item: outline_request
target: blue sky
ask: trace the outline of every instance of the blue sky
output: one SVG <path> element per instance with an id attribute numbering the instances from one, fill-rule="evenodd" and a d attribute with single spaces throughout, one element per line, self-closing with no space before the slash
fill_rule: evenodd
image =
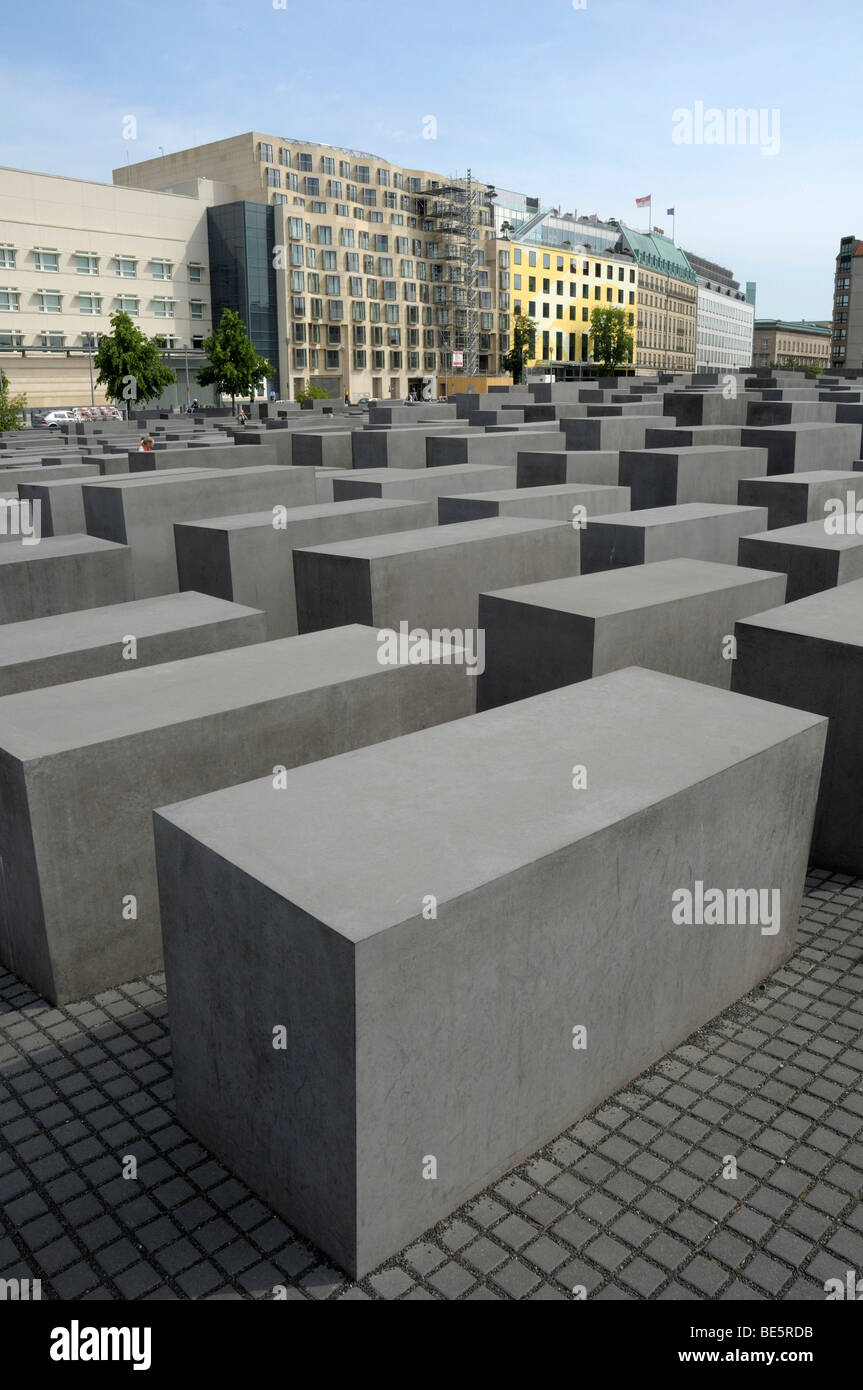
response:
<path id="1" fill-rule="evenodd" d="M 116 165 L 248 130 L 333 142 L 447 174 L 465 171 L 556 205 L 646 225 L 634 198 L 653 193 L 653 222 L 671 231 L 665 208 L 675 205 L 677 242 L 758 282 L 758 314 L 773 317 L 829 318 L 834 255 L 841 235 L 863 235 L 863 132 L 860 72 L 862 0 L 837 0 L 820 7 L 806 0 L 585 0 L 436 0 L 433 5 L 322 0 L 313 5 L 269 0 L 77 1 L 43 0 L 37 8 L 6 10 L 0 54 L 0 162 L 9 166 L 107 181 Z M 765 112 L 764 155 L 761 144 L 674 143 L 675 112 L 694 112 L 699 101 L 705 111 L 744 108 Z M 124 117 L 136 116 L 137 139 L 123 140 Z M 423 138 L 423 121 L 434 116 L 437 138 Z M 729 134 L 713 117 L 712 134 Z"/>

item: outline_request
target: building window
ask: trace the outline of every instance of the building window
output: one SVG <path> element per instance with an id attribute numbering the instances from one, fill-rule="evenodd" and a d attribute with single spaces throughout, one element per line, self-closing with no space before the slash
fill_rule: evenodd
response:
<path id="1" fill-rule="evenodd" d="M 154 259 L 151 261 L 152 273 L 152 278 L 156 280 L 170 280 L 172 277 L 172 272 L 173 266 L 171 262 L 163 259 Z"/>
<path id="2" fill-rule="evenodd" d="M 304 348 L 294 348 L 293 353 L 294 366 L 297 368 L 305 368 L 307 361 L 307 350 Z"/>
<path id="3" fill-rule="evenodd" d="M 191 300 L 190 303 L 191 319 L 204 319 L 204 305 L 202 301 L 196 300 Z"/>
<path id="4" fill-rule="evenodd" d="M 193 262 L 188 264 L 188 269 L 189 281 L 192 283 L 201 283 L 202 279 L 202 272 L 203 266 L 199 263 Z"/>
<path id="5" fill-rule="evenodd" d="M 268 167 L 266 171 L 266 180 L 267 186 L 277 188 L 281 187 L 281 172 L 279 168 L 272 167 Z"/>
<path id="6" fill-rule="evenodd" d="M 356 165 L 356 183 L 368 184 L 370 181 L 370 166 Z"/>
<path id="7" fill-rule="evenodd" d="M 139 312 L 139 300 L 137 296 L 125 296 L 119 295 L 116 299 L 118 310 L 132 316 L 138 316 Z"/>
<path id="8" fill-rule="evenodd" d="M 4 288 L 0 290 L 0 311 L 7 312 L 15 312 L 19 311 L 20 305 L 20 296 L 18 291 L 10 288 Z"/>
<path id="9" fill-rule="evenodd" d="M 333 244 L 332 229 L 330 225 L 319 225 L 317 228 L 317 241 L 319 245 L 326 246 L 330 246 Z"/>
<path id="10" fill-rule="evenodd" d="M 307 197 L 320 197 L 320 181 L 318 177 L 307 176 L 304 180 L 304 191 Z"/>
<path id="11" fill-rule="evenodd" d="M 285 167 L 289 167 L 291 163 L 291 152 L 287 147 L 281 146 L 279 152 L 279 164 Z"/>
<path id="12" fill-rule="evenodd" d="M 61 333 L 53 333 L 43 332 L 41 335 L 41 344 L 43 348 L 50 349 L 62 349 L 65 345 L 65 336 Z"/>
<path id="13" fill-rule="evenodd" d="M 94 275 L 98 274 L 99 266 L 99 260 L 98 256 L 88 253 L 75 253 L 76 270 L 78 274 Z"/>
<path id="14" fill-rule="evenodd" d="M 20 348 L 22 345 L 22 336 L 20 332 L 5 331 L 0 333 L 0 349 L 7 348 L 5 349 Z M 0 294 L 4 293 L 0 290 Z"/>
<path id="15" fill-rule="evenodd" d="M 102 310 L 102 300 L 101 295 L 88 293 L 79 293 L 78 297 L 79 303 L 79 311 L 83 314 L 101 314 Z"/>
<path id="16" fill-rule="evenodd" d="M 9 244 L 0 246 L 0 268 L 5 269 L 15 269 L 15 249 Z"/>
<path id="17" fill-rule="evenodd" d="M 162 318 L 173 318 L 175 305 L 173 300 L 162 297 L 155 297 L 153 301 L 154 307 L 154 316 Z"/>
<path id="18" fill-rule="evenodd" d="M 273 147 L 271 143 L 259 142 L 259 158 L 260 162 L 269 163 L 273 162 Z"/>
<path id="19" fill-rule="evenodd" d="M 300 152 L 297 157 L 297 166 L 300 171 L 310 173 L 313 169 L 313 158 L 311 154 L 306 152 Z"/>
<path id="20" fill-rule="evenodd" d="M 115 256 L 114 259 L 117 276 L 123 278 L 135 278 L 137 263 L 136 258 Z"/>
<path id="21" fill-rule="evenodd" d="M 59 271 L 59 260 L 57 251 L 51 251 L 39 249 L 34 251 L 34 265 L 36 270 L 55 273 Z"/>
<path id="22" fill-rule="evenodd" d="M 61 295 L 57 293 L 41 291 L 37 291 L 38 308 L 39 312 L 50 313 L 60 313 L 62 308 L 61 303 Z"/>
<path id="23" fill-rule="evenodd" d="M 329 317 L 331 321 L 335 321 L 342 320 L 344 316 L 344 307 L 342 299 L 329 299 Z"/>

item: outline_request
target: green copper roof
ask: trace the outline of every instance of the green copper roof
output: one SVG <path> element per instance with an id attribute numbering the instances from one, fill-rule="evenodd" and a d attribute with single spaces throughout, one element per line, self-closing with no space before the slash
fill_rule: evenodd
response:
<path id="1" fill-rule="evenodd" d="M 639 232 L 626 226 L 622 226 L 621 233 L 639 265 L 695 284 L 696 276 L 685 255 L 670 239 L 659 234 Z"/>
<path id="2" fill-rule="evenodd" d="M 785 332 L 805 333 L 828 337 L 831 335 L 832 330 L 831 326 L 809 321 L 788 321 L 773 319 L 755 319 L 754 324 L 754 329 L 763 331 L 775 329 Z"/>

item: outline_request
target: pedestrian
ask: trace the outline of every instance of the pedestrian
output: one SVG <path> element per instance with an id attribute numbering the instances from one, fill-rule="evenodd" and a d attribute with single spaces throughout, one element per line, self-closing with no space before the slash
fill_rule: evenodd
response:
<path id="1" fill-rule="evenodd" d="M 271 403 L 274 403 L 276 399 L 276 394 L 275 390 L 271 390 L 269 394 L 269 399 Z"/>
<path id="2" fill-rule="evenodd" d="M 199 403 L 197 398 L 193 398 L 192 403 L 192 407 L 193 411 L 197 411 L 199 408 Z"/>
<path id="3" fill-rule="evenodd" d="M 245 427 L 247 419 L 245 412 L 241 405 L 237 414 L 237 421 L 238 425 Z"/>
<path id="4" fill-rule="evenodd" d="M 344 404 L 349 407 L 350 404 L 350 395 L 349 390 L 346 389 L 344 393 Z"/>
<path id="5" fill-rule="evenodd" d="M 137 452 L 148 452 L 153 451 L 154 445 L 154 439 L 148 435 L 142 439 Z"/>

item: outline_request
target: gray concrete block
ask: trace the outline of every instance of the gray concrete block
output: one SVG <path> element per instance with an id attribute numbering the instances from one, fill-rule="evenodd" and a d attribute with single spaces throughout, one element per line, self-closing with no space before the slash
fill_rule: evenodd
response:
<path id="1" fill-rule="evenodd" d="M 674 391 L 666 392 L 662 397 L 665 416 L 673 416 L 678 426 L 720 425 L 745 425 L 747 421 L 747 398 L 742 392 L 733 397 L 726 397 L 722 391 Z"/>
<path id="2" fill-rule="evenodd" d="M 180 588 L 194 590 L 262 609 L 266 617 L 266 636 L 273 638 L 295 635 L 298 631 L 293 555 L 295 549 L 361 537 L 428 527 L 436 522 L 434 501 L 417 502 L 363 497 L 352 501 L 299 507 L 282 514 L 276 529 L 272 512 L 247 513 L 176 524 L 174 530 Z"/>
<path id="3" fill-rule="evenodd" d="M 40 503 L 40 514 L 41 532 L 44 537 L 86 532 L 86 518 L 84 509 L 83 486 L 98 486 L 104 479 L 97 477 L 77 479 L 65 479 L 44 483 L 38 481 L 18 484 L 19 498 Z M 188 470 L 182 468 L 175 470 L 161 470 L 159 476 L 175 475 L 188 476 Z M 199 468 L 197 472 L 206 471 Z"/>
<path id="4" fill-rule="evenodd" d="M 190 440 L 188 447 L 147 453 L 130 452 L 128 456 L 130 472 L 174 469 L 184 467 L 205 468 L 235 468 L 281 463 L 283 459 L 277 457 L 275 448 L 267 444 L 255 449 L 238 449 L 234 443 L 225 443 L 210 445 L 196 444 Z"/>
<path id="5" fill-rule="evenodd" d="M 730 639 L 737 619 L 758 611 L 767 599 L 771 605 L 784 602 L 784 576 L 699 560 L 681 558 L 480 594 L 479 625 L 485 630 L 486 653 L 485 670 L 478 679 L 477 709 L 487 709 L 636 664 L 727 689 L 731 681 Z"/>
<path id="6" fill-rule="evenodd" d="M 645 432 L 645 447 L 649 449 L 720 445 L 737 446 L 741 445 L 742 426 L 726 425 L 697 425 L 688 427 L 676 426 L 656 427 Z"/>
<path id="7" fill-rule="evenodd" d="M 574 508 L 579 508 L 578 519 L 596 514 L 629 510 L 629 492 L 626 488 L 586 484 L 563 484 L 549 487 L 515 488 L 489 492 L 469 493 L 438 499 L 438 521 L 443 524 L 497 516 L 520 516 L 560 522 L 574 522 Z"/>
<path id="8" fill-rule="evenodd" d="M 797 423 L 766 428 L 748 428 L 742 431 L 742 446 L 766 448 L 768 452 L 768 475 L 821 470 L 840 470 L 849 468 L 860 453 L 860 428 L 852 424 Z"/>
<path id="9" fill-rule="evenodd" d="M 516 468 L 506 465 L 475 464 L 458 464 L 453 466 L 418 469 L 373 469 L 355 470 L 347 477 L 332 479 L 332 495 L 334 501 L 344 501 L 362 497 L 379 497 L 409 500 L 436 500 L 440 496 L 467 491 L 508 488 L 516 484 Z"/>
<path id="10" fill-rule="evenodd" d="M 794 944 L 825 732 L 823 719 L 642 670 L 629 670 L 291 773 L 282 792 L 261 781 L 157 812 L 156 825 L 178 1119 L 222 1162 L 353 1277 L 362 1276 L 591 1110 L 781 965 Z M 777 931 L 766 935 L 758 917 L 744 925 L 678 925 L 680 895 L 699 888 L 774 891 Z M 571 765 L 584 758 L 588 787 L 573 792 Z M 576 1028 L 585 1029 L 587 1048 L 573 1047 Z M 273 1046 L 276 1028 L 285 1028 L 286 1047 Z"/>
<path id="11" fill-rule="evenodd" d="M 794 425 L 805 423 L 819 423 L 826 424 L 835 422 L 837 406 L 813 401 L 769 401 L 749 400 L 745 422 L 749 427 L 764 427 Z"/>
<path id="12" fill-rule="evenodd" d="M 350 469 L 352 465 L 352 432 L 345 430 L 297 433 L 293 440 L 291 460 L 294 466 Z"/>
<path id="13" fill-rule="evenodd" d="M 353 467 L 357 469 L 390 467 L 405 469 L 425 468 L 427 464 L 426 451 L 426 440 L 434 435 L 461 430 L 458 421 L 440 424 L 390 428 L 371 428 L 354 432 L 351 437 Z"/>
<path id="14" fill-rule="evenodd" d="M 567 419 L 562 423 L 566 449 L 599 451 L 633 449 L 643 449 L 646 429 L 656 427 L 656 418 L 648 415 L 598 419 Z"/>
<path id="15" fill-rule="evenodd" d="M 558 486 L 569 484 L 588 484 L 610 486 L 619 486 L 619 451 L 615 449 L 597 451 L 587 450 L 567 450 L 560 452 L 535 452 L 519 450 L 517 454 L 517 484 L 519 488 Z"/>
<path id="16" fill-rule="evenodd" d="M 120 672 L 128 672 L 161 663 L 264 641 L 267 635 L 263 612 L 201 593 L 193 592 L 116 604 L 0 626 L 0 696 Z"/>
<path id="17" fill-rule="evenodd" d="M 67 536 L 43 538 L 35 545 L 11 544 L 0 545 L 0 623 L 21 622 L 128 600 L 134 596 L 130 550 L 127 546 L 80 534 Z"/>
<path id="18" fill-rule="evenodd" d="M 845 506 L 846 493 L 863 482 L 858 472 L 835 470 L 818 470 L 811 472 L 776 474 L 760 478 L 742 478 L 738 485 L 738 500 L 740 504 L 766 507 L 768 512 L 767 529 L 793 526 L 825 518 L 825 504 L 838 499 Z"/>
<path id="19" fill-rule="evenodd" d="M 832 587 L 863 577 L 863 534 L 834 534 L 826 529 L 826 519 L 768 531 L 740 539 L 738 556 L 739 564 L 787 573 L 788 580 L 786 600 L 791 602 Z"/>
<path id="20" fill-rule="evenodd" d="M 102 481 L 96 486 L 84 488 L 84 506 L 89 534 L 130 545 L 136 599 L 179 590 L 173 528 L 175 522 L 283 506 L 289 508 L 315 502 L 315 473 L 310 470 L 268 465 L 232 470 L 223 469 L 177 474 L 167 477 L 158 473 Z"/>
<path id="21" fill-rule="evenodd" d="M 733 676 L 733 688 L 754 697 L 829 717 L 829 726 L 811 852 L 812 862 L 835 871 L 859 876 L 863 871 L 863 801 L 859 792 L 863 778 L 863 726 L 859 715 L 863 704 L 863 580 L 856 580 L 740 621 L 737 625 L 738 647 Z"/>
<path id="22" fill-rule="evenodd" d="M 514 429 L 510 431 L 465 433 L 458 435 L 438 435 L 429 437 L 427 444 L 427 462 L 429 469 L 450 466 L 505 465 L 515 467 L 518 451 L 525 450 L 563 450 L 563 438 L 559 431 L 524 431 Z"/>
<path id="23" fill-rule="evenodd" d="M 762 531 L 768 518 L 764 507 L 733 506 L 709 503 L 685 503 L 679 505 L 640 510 L 607 516 L 594 513 L 588 520 L 581 539 L 581 571 L 585 574 L 676 558 L 688 558 L 730 565 L 736 565 L 740 536 Z"/>
<path id="24" fill-rule="evenodd" d="M 515 517 L 501 517 L 342 542 L 293 552 L 299 628 L 302 633 L 356 621 L 398 631 L 402 621 L 421 628 L 476 628 L 477 598 L 482 589 L 579 573 L 579 532 L 569 525 Z"/>
<path id="25" fill-rule="evenodd" d="M 632 510 L 694 502 L 709 502 L 736 505 L 739 478 L 764 475 L 767 467 L 767 453 L 764 449 L 717 446 L 695 446 L 690 448 L 620 451 L 619 484 L 631 487 Z"/>
<path id="26" fill-rule="evenodd" d="M 356 627 L 255 645 L 3 697 L 0 702 L 0 846 L 5 866 L 5 891 L 0 907 L 0 960 L 54 1003 L 80 998 L 161 968 L 161 945 L 152 830 L 153 808 L 247 780 L 287 768 L 469 713 L 473 683 L 457 665 L 387 666 L 379 663 L 377 633 Z M 136 919 L 127 919 L 129 910 L 128 895 L 135 897 Z"/>

